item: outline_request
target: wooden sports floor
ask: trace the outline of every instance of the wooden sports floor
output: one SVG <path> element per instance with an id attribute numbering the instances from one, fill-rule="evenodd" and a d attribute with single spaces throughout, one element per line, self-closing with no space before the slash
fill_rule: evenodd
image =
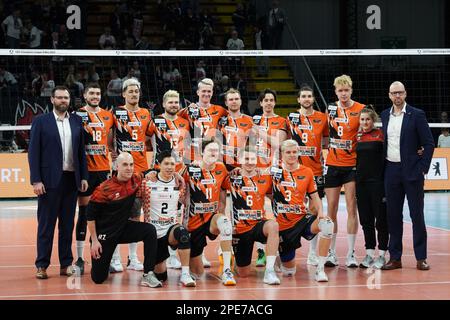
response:
<path id="1" fill-rule="evenodd" d="M 96 285 L 90 280 L 90 266 L 86 265 L 86 272 L 84 276 L 69 278 L 59 276 L 59 265 L 57 257 L 57 243 L 53 249 L 52 264 L 48 270 L 49 280 L 39 280 L 35 279 L 36 230 L 37 226 L 36 213 L 36 200 L 0 201 L 0 300 L 19 299 L 44 300 L 91 300 L 95 299 L 118 300 L 132 299 L 137 300 L 198 300 L 328 300 L 332 299 L 345 300 L 395 300 L 416 299 L 420 300 L 437 299 L 450 299 L 450 193 L 426 193 L 425 198 L 425 212 L 428 234 L 428 261 L 431 267 L 431 271 L 420 271 L 415 268 L 415 260 L 412 247 L 412 233 L 408 215 L 405 215 L 403 269 L 388 271 L 380 271 L 359 269 L 346 269 L 345 264 L 347 241 L 345 231 L 345 205 L 342 195 L 338 216 L 340 228 L 337 241 L 337 250 L 340 266 L 326 269 L 329 279 L 329 283 L 315 283 L 314 278 L 315 267 L 306 266 L 306 256 L 309 244 L 303 240 L 303 247 L 297 251 L 297 274 L 290 278 L 282 277 L 282 283 L 278 286 L 270 286 L 263 283 L 264 268 L 254 268 L 251 276 L 245 279 L 237 278 L 237 287 L 224 287 L 217 276 L 218 264 L 217 252 L 218 242 L 210 242 L 206 250 L 206 254 L 212 265 L 198 282 L 196 288 L 185 288 L 178 285 L 179 270 L 169 270 L 169 278 L 164 287 L 155 289 L 139 286 L 141 272 L 131 271 L 111 275 L 104 284 Z M 361 227 L 358 233 L 356 251 L 359 262 L 364 256 L 364 244 Z M 122 257 L 125 261 L 128 251 L 128 245 L 122 245 Z M 89 253 L 88 242 L 86 241 L 85 260 Z M 72 251 L 76 257 L 75 245 Z M 138 250 L 142 253 L 142 243 Z"/>

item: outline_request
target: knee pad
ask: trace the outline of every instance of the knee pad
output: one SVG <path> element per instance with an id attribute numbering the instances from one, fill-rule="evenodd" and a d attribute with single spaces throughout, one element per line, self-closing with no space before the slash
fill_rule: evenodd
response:
<path id="1" fill-rule="evenodd" d="M 158 273 L 154 272 L 157 279 L 162 282 L 166 281 L 168 279 L 168 275 L 167 271 L 166 271 L 162 273 Z"/>
<path id="2" fill-rule="evenodd" d="M 331 239 L 333 234 L 334 224 L 332 220 L 328 218 L 322 218 L 324 219 L 320 219 L 318 225 L 320 231 L 319 232 L 319 237 L 327 239 Z"/>
<path id="3" fill-rule="evenodd" d="M 280 260 L 283 262 L 288 262 L 294 259 L 295 257 L 295 250 L 290 251 L 285 253 L 280 254 Z"/>
<path id="4" fill-rule="evenodd" d="M 296 268 L 295 266 L 291 268 L 284 267 L 282 263 L 280 268 L 283 274 L 283 275 L 287 277 L 294 276 L 296 272 Z"/>
<path id="5" fill-rule="evenodd" d="M 189 249 L 190 247 L 190 235 L 188 231 L 183 226 L 179 226 L 174 229 L 174 233 L 173 234 L 178 243 L 178 249 Z"/>
<path id="6" fill-rule="evenodd" d="M 222 215 L 217 219 L 217 226 L 220 232 L 220 241 L 231 241 L 232 239 L 232 226 L 230 221 L 226 216 Z"/>

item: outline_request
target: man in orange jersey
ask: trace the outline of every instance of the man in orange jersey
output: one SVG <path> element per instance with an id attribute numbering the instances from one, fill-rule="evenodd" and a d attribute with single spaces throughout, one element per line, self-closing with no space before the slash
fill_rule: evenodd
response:
<path id="1" fill-rule="evenodd" d="M 190 266 L 193 273 L 197 276 L 201 275 L 204 270 L 201 256 L 204 248 L 207 244 L 206 236 L 211 240 L 213 240 L 220 236 L 220 242 L 223 258 L 224 267 L 223 265 L 222 283 L 227 286 L 236 284 L 231 268 L 231 253 L 232 227 L 230 219 L 224 214 L 226 202 L 226 189 L 229 189 L 228 173 L 224 164 L 219 160 L 220 154 L 220 144 L 213 139 L 205 139 L 202 143 L 202 152 L 203 156 L 199 166 L 192 164 L 187 165 L 184 171 L 183 176 L 188 186 L 187 190 L 186 205 L 187 209 L 183 221 L 188 230 L 191 234 L 191 253 Z"/>
<path id="2" fill-rule="evenodd" d="M 252 117 L 242 114 L 240 110 L 242 103 L 240 92 L 238 90 L 231 88 L 226 92 L 224 97 L 226 106 L 228 107 L 228 115 L 219 119 L 219 129 L 222 135 L 223 143 L 223 158 L 229 172 L 239 165 L 237 157 L 238 153 L 238 150 L 244 147 L 247 141 L 249 132 L 253 125 Z"/>
<path id="3" fill-rule="evenodd" d="M 263 114 L 253 116 L 253 121 L 254 125 L 251 133 L 250 134 L 250 141 L 251 145 L 256 145 L 256 147 L 258 158 L 258 167 L 264 169 L 269 169 L 272 164 L 277 162 L 279 158 L 279 147 L 283 141 L 287 139 L 287 123 L 286 119 L 279 116 L 274 113 L 274 109 L 276 104 L 276 92 L 270 89 L 265 89 L 258 98 L 259 103 L 263 110 Z"/>
<path id="4" fill-rule="evenodd" d="M 288 131 L 286 119 L 279 116 L 274 113 L 274 109 L 276 104 L 276 92 L 270 89 L 266 89 L 259 95 L 258 100 L 263 110 L 263 114 L 253 116 L 253 120 L 254 124 L 249 136 L 249 143 L 257 149 L 258 161 L 257 165 L 263 172 L 269 170 L 271 165 L 279 161 L 279 147 L 282 142 L 286 140 Z M 264 246 L 260 242 L 256 242 L 258 256 L 256 262 L 256 266 L 264 266 L 266 262 L 266 258 L 264 250 Z"/>
<path id="5" fill-rule="evenodd" d="M 342 75 L 334 79 L 335 93 L 338 99 L 336 103 L 330 104 L 327 108 L 327 112 L 329 131 L 329 150 L 326 161 L 327 169 L 325 176 L 325 190 L 328 207 L 328 215 L 334 222 L 334 231 L 330 251 L 327 258 L 326 266 L 337 266 L 338 262 L 335 249 L 336 244 L 337 226 L 337 215 L 340 193 L 343 185 L 345 193 L 346 206 L 348 214 L 347 227 L 348 249 L 346 263 L 346 267 L 353 268 L 359 267 L 354 251 L 355 242 L 358 229 L 358 221 L 356 205 L 356 191 L 355 187 L 356 171 L 356 151 L 357 135 L 359 127 L 359 118 L 360 112 L 365 106 L 351 99 L 352 91 L 352 79 L 347 75 Z"/>
<path id="6" fill-rule="evenodd" d="M 221 106 L 211 104 L 211 99 L 213 94 L 214 84 L 213 79 L 205 78 L 198 82 L 197 94 L 200 100 L 196 103 L 192 103 L 187 107 L 179 111 L 179 116 L 188 120 L 191 140 L 191 160 L 200 159 L 201 157 L 201 143 L 203 138 L 208 137 L 213 137 L 217 134 L 216 129 L 220 118 L 227 115 L 227 111 Z"/>
<path id="7" fill-rule="evenodd" d="M 123 82 L 122 87 L 122 94 L 125 100 L 125 105 L 117 107 L 113 112 L 115 123 L 115 130 L 114 130 L 117 152 L 128 152 L 133 156 L 135 173 L 140 174 L 145 174 L 149 168 L 146 155 L 146 145 L 147 137 L 150 133 L 151 116 L 149 110 L 139 107 L 140 89 L 140 82 L 134 78 L 130 78 Z M 129 243 L 129 253 L 127 269 L 135 270 L 139 271 L 143 270 L 143 264 L 138 260 L 137 253 L 137 243 Z M 111 272 L 119 272 L 123 271 L 120 255 L 119 247 L 118 245 L 111 262 Z M 140 221 L 141 207 L 141 201 L 137 199 L 132 209 L 132 219 L 136 221 Z"/>
<path id="8" fill-rule="evenodd" d="M 86 237 L 87 221 L 86 214 L 86 210 L 90 197 L 97 186 L 110 177 L 109 151 L 113 150 L 112 137 L 112 128 L 114 124 L 113 116 L 110 112 L 98 107 L 101 100 L 101 89 L 99 85 L 95 83 L 91 83 L 86 85 L 84 93 L 84 98 L 87 104 L 75 113 L 81 117 L 84 131 L 85 150 L 89 175 L 88 182 L 89 186 L 86 192 L 79 192 L 78 201 L 79 208 L 76 229 L 76 246 L 78 259 L 75 264 L 80 270 L 80 275 L 84 274 L 84 262 L 83 258 L 84 244 Z"/>
<path id="9" fill-rule="evenodd" d="M 151 123 L 150 128 L 150 136 L 154 152 L 153 167 L 158 166 L 157 155 L 162 151 L 167 150 L 171 150 L 176 163 L 176 171 L 179 172 L 183 166 L 183 162 L 185 157 L 186 140 L 189 134 L 189 121 L 177 115 L 180 109 L 179 100 L 179 92 L 172 90 L 168 90 L 163 97 L 163 103 L 164 113 L 155 117 Z"/>
<path id="10" fill-rule="evenodd" d="M 185 150 L 187 147 L 187 139 L 189 135 L 189 121 L 177 115 L 180 109 L 179 100 L 179 92 L 172 90 L 168 90 L 163 97 L 163 107 L 165 111 L 164 113 L 155 117 L 150 126 L 150 133 L 153 149 L 153 167 L 159 168 L 158 155 L 163 151 L 168 150 L 172 151 L 172 155 L 176 162 L 176 171 L 179 172 L 184 167 L 183 162 L 186 157 Z M 176 255 L 176 251 L 169 246 L 170 257 L 166 261 L 168 268 L 180 269 L 182 266 Z"/>
<path id="11" fill-rule="evenodd" d="M 191 142 L 191 148 L 189 158 L 192 161 L 201 159 L 201 147 L 203 138 L 208 137 L 213 137 L 218 134 L 217 129 L 218 122 L 221 117 L 227 115 L 227 111 L 222 106 L 211 104 L 211 99 L 213 95 L 214 83 L 212 79 L 208 78 L 204 78 L 198 82 L 197 94 L 200 100 L 196 103 L 192 103 L 187 107 L 179 111 L 179 116 L 188 120 L 189 122 L 189 130 Z M 202 257 L 203 263 L 205 267 L 210 267 L 211 265 L 204 255 Z"/>
<path id="12" fill-rule="evenodd" d="M 298 160 L 298 143 L 294 140 L 287 140 L 282 143 L 281 148 L 282 163 L 281 167 L 272 166 L 271 171 L 273 178 L 273 211 L 279 225 L 280 243 L 279 248 L 281 263 L 281 270 L 285 276 L 292 276 L 296 273 L 295 250 L 301 246 L 301 237 L 310 240 L 319 234 L 319 261 L 315 275 L 315 280 L 319 282 L 327 282 L 328 278 L 324 271 L 324 267 L 333 231 L 333 224 L 332 220 L 323 215 L 322 203 L 320 197 L 318 196 L 312 169 L 300 164 Z M 307 195 L 313 203 L 313 205 L 317 210 L 317 215 L 308 213 L 306 206 L 304 202 Z"/>
<path id="13" fill-rule="evenodd" d="M 276 274 L 274 268 L 279 242 L 278 225 L 276 221 L 266 219 L 264 207 L 265 199 L 265 195 L 271 192 L 272 184 L 272 177 L 268 174 L 259 175 L 256 170 L 257 158 L 256 151 L 248 146 L 244 149 L 241 149 L 239 153 L 239 162 L 242 167 L 239 174 L 230 176 L 230 187 L 232 202 L 232 219 L 234 227 L 233 240 L 233 247 L 238 269 L 239 276 L 245 277 L 249 274 L 254 242 L 267 243 L 267 259 L 266 268 L 264 276 L 264 283 L 271 285 L 275 285 L 280 284 L 280 280 Z"/>
<path id="14" fill-rule="evenodd" d="M 302 86 L 299 92 L 297 100 L 300 106 L 297 112 L 290 113 L 287 118 L 290 136 L 299 144 L 299 156 L 302 164 L 312 169 L 319 196 L 322 200 L 324 196 L 323 160 L 322 153 L 322 147 L 328 148 L 328 126 L 326 114 L 313 109 L 313 105 L 315 100 L 313 89 L 308 86 Z M 310 248 L 308 256 L 307 264 L 317 266 L 318 262 L 318 258 L 316 252 L 317 236 L 310 241 Z M 316 209 L 311 207 L 312 202 L 310 202 L 310 210 L 314 211 Z"/>

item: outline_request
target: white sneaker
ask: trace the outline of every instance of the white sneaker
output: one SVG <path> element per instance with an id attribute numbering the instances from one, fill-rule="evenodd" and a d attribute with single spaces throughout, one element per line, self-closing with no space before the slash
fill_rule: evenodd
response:
<path id="1" fill-rule="evenodd" d="M 366 255 L 362 262 L 359 265 L 360 268 L 367 268 L 372 267 L 370 266 L 374 263 L 374 259 L 369 255 Z"/>
<path id="2" fill-rule="evenodd" d="M 178 256 L 171 256 L 166 260 L 166 264 L 167 268 L 172 269 L 181 269 L 181 263 L 177 257 Z"/>
<path id="3" fill-rule="evenodd" d="M 317 266 L 319 264 L 319 260 L 316 254 L 314 253 L 310 253 L 308 254 L 307 263 L 308 265 Z"/>
<path id="4" fill-rule="evenodd" d="M 356 268 L 358 267 L 358 263 L 356 259 L 354 251 L 353 250 L 352 254 L 347 256 L 346 262 L 346 266 L 349 268 Z"/>
<path id="5" fill-rule="evenodd" d="M 374 262 L 372 265 L 372 267 L 377 269 L 381 269 L 381 268 L 386 262 L 386 261 L 385 257 L 380 255 Z"/>
<path id="6" fill-rule="evenodd" d="M 124 270 L 120 260 L 116 259 L 112 259 L 110 263 L 109 272 L 112 273 L 116 273 L 123 272 L 123 270 Z"/>
<path id="7" fill-rule="evenodd" d="M 276 273 L 274 270 L 267 270 L 266 268 L 264 275 L 264 280 L 263 278 L 264 283 L 271 285 L 279 285 L 281 282 Z"/>
<path id="8" fill-rule="evenodd" d="M 202 254 L 202 259 L 203 267 L 206 268 L 210 268 L 211 266 L 210 260 L 209 262 L 204 254 Z"/>
<path id="9" fill-rule="evenodd" d="M 317 268 L 315 275 L 315 280 L 318 282 L 328 282 L 328 278 L 326 274 L 322 268 L 321 269 Z"/>
<path id="10" fill-rule="evenodd" d="M 234 276 L 230 269 L 227 269 L 223 272 L 222 277 L 222 281 L 223 285 L 228 286 L 232 286 L 236 285 L 236 280 L 235 282 Z"/>
<path id="11" fill-rule="evenodd" d="M 329 267 L 333 267 L 338 266 L 338 260 L 335 251 L 330 249 L 328 253 L 327 258 L 325 265 L 325 266 Z"/>
<path id="12" fill-rule="evenodd" d="M 196 282 L 191 276 L 189 273 L 182 273 L 179 280 L 182 285 L 186 287 L 194 287 L 196 286 Z"/>
<path id="13" fill-rule="evenodd" d="M 144 266 L 143 265 L 137 258 L 132 258 L 134 259 L 128 259 L 127 269 L 129 270 L 142 271 L 144 270 Z"/>
<path id="14" fill-rule="evenodd" d="M 159 281 L 154 273 L 155 272 L 150 271 L 148 274 L 144 274 L 142 277 L 141 283 L 139 283 L 143 286 L 147 286 L 152 288 L 161 287 L 162 287 L 162 283 Z"/>

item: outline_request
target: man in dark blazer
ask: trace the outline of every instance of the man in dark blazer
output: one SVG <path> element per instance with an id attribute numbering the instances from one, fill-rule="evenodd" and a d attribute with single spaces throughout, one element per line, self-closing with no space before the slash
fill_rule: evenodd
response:
<path id="1" fill-rule="evenodd" d="M 71 276 L 74 272 L 72 265 L 73 258 L 71 249 L 74 218 L 77 200 L 78 190 L 85 192 L 88 186 L 87 180 L 88 175 L 82 130 L 81 118 L 73 113 L 69 115 L 68 110 L 70 102 L 70 95 L 68 89 L 62 86 L 57 86 L 52 91 L 51 101 L 53 105 L 53 111 L 35 118 L 32 124 L 28 155 L 30 171 L 30 179 L 35 193 L 38 197 L 38 206 L 37 257 L 35 263 L 37 269 L 36 278 L 41 279 L 48 279 L 46 270 L 50 264 L 54 232 L 57 219 L 59 233 L 58 246 L 60 266 L 60 275 Z"/>
<path id="2" fill-rule="evenodd" d="M 386 162 L 385 171 L 385 189 L 386 193 L 388 226 L 390 238 L 389 245 L 390 261 L 383 266 L 382 270 L 391 270 L 401 268 L 403 224 L 403 207 L 405 196 L 407 197 L 410 214 L 412 220 L 414 253 L 417 261 L 417 270 L 429 270 L 429 266 L 426 261 L 427 257 L 427 234 L 424 216 L 424 176 L 428 171 L 431 163 L 434 147 L 434 141 L 424 112 L 407 104 L 405 100 L 407 95 L 404 85 L 397 81 L 392 83 L 389 89 L 389 97 L 393 103 L 392 107 L 383 111 L 381 117 L 384 137 L 385 141 L 384 148 Z M 424 150 L 418 153 L 419 148 Z"/>

